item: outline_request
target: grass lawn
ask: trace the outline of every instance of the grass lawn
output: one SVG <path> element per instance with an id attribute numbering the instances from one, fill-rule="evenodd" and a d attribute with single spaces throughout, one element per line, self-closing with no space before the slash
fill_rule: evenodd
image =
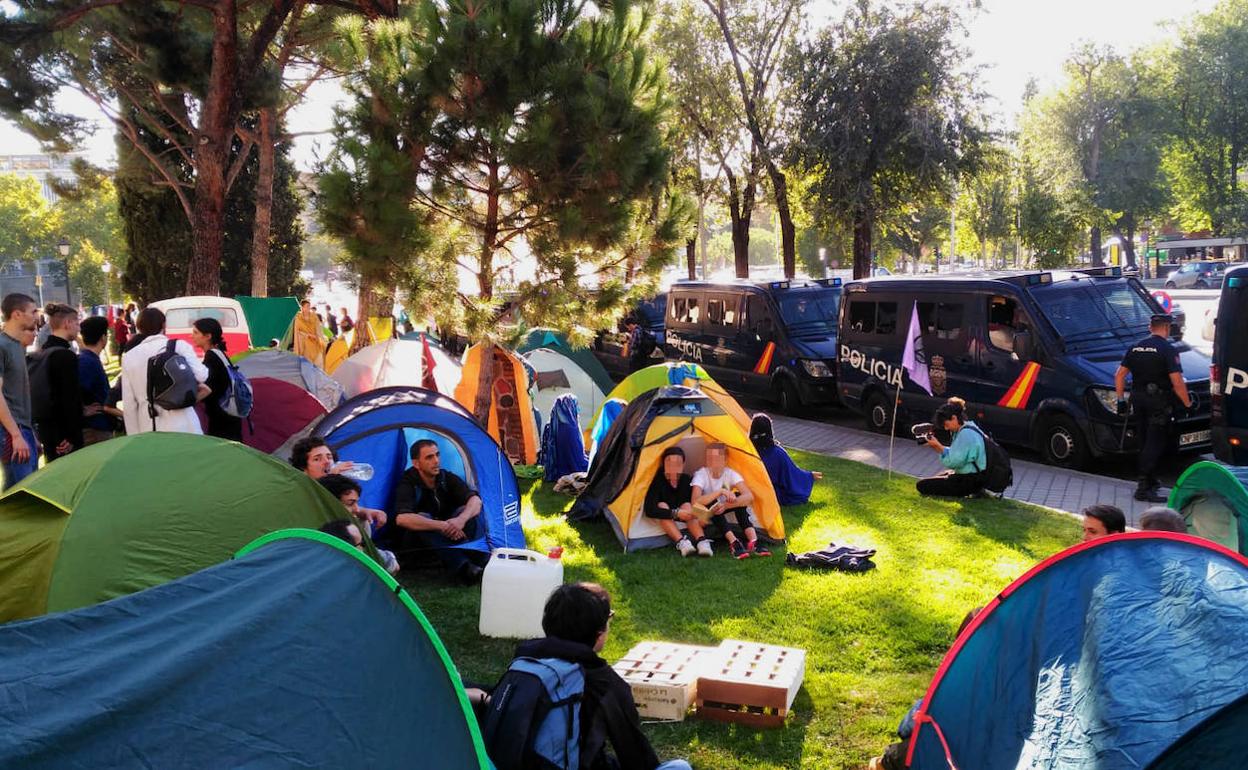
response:
<path id="1" fill-rule="evenodd" d="M 926 687 L 966 610 L 984 603 L 1036 562 L 1076 541 L 1080 533 L 1075 519 L 1010 501 L 980 500 L 937 502 L 918 498 L 911 479 L 852 462 L 797 452 L 800 464 L 826 473 L 809 504 L 784 509 L 790 551 L 817 550 L 832 541 L 876 548 L 878 569 L 862 575 L 800 572 L 784 567 L 784 547 L 769 559 L 731 560 L 721 546 L 713 559 L 682 558 L 671 548 L 625 555 L 606 522 L 570 524 L 561 515 L 572 499 L 551 492 L 540 482 L 525 482 L 524 527 L 534 550 L 564 545 L 565 581 L 598 581 L 611 592 L 616 613 L 603 657 L 614 662 L 637 641 L 651 639 L 712 645 L 727 637 L 805 648 L 808 654 L 806 677 L 787 725 L 780 730 L 757 730 L 691 719 L 679 724 L 655 724 L 646 728 L 661 757 L 686 757 L 700 770 L 743 768 L 861 768 L 889 742 L 899 720 Z M 440 634 L 465 679 L 494 682 L 508 664 L 515 642 L 478 636 L 479 592 L 449 585 L 435 571 L 418 571 L 404 580 Z"/>

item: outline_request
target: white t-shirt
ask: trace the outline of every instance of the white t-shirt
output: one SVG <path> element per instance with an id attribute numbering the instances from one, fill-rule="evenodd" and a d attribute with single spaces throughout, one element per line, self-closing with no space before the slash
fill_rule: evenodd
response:
<path id="1" fill-rule="evenodd" d="M 710 471 L 706 466 L 696 471 L 692 479 L 691 486 L 700 488 L 703 494 L 725 491 L 737 485 L 739 490 L 744 481 L 743 477 L 730 467 L 725 467 L 721 474 L 718 478 L 713 478 Z"/>

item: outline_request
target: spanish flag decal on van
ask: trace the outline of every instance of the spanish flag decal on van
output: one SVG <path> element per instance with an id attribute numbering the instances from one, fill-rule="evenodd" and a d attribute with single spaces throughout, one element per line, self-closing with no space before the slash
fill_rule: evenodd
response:
<path id="1" fill-rule="evenodd" d="M 768 342 L 761 356 L 752 371 L 756 375 L 764 375 L 768 373 L 771 366 L 774 353 L 776 347 L 774 342 Z"/>
<path id="2" fill-rule="evenodd" d="M 1041 368 L 1037 362 L 1029 362 L 1016 380 L 996 405 L 1011 408 L 1026 408 Z"/>

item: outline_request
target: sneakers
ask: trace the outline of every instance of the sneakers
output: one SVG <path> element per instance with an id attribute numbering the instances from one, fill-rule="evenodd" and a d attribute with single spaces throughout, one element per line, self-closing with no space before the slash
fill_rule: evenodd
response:
<path id="1" fill-rule="evenodd" d="M 747 549 L 745 545 L 739 540 L 734 540 L 731 545 L 731 552 L 733 557 L 739 560 L 747 558 L 751 555 L 751 551 Z"/>
<path id="2" fill-rule="evenodd" d="M 713 552 L 710 540 L 704 537 L 698 541 L 696 548 L 698 555 L 702 557 L 713 557 Z"/>
<path id="3" fill-rule="evenodd" d="M 683 537 L 674 545 L 682 557 L 687 557 L 695 551 L 695 547 L 694 546 L 687 537 Z"/>
<path id="4" fill-rule="evenodd" d="M 750 554 L 755 556 L 766 557 L 772 555 L 768 548 L 757 540 L 752 540 L 748 542 L 747 548 Z"/>

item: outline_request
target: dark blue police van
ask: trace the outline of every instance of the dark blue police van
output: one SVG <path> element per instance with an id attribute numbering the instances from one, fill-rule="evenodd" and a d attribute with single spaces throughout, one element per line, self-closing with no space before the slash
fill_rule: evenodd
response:
<path id="1" fill-rule="evenodd" d="M 1150 317 L 1162 310 L 1138 281 L 1115 272 L 1096 276 L 1075 272 L 989 272 L 984 274 L 877 278 L 847 284 L 841 310 L 838 379 L 842 402 L 863 412 L 870 428 L 884 433 L 892 430 L 894 396 L 902 385 L 899 421 L 929 421 L 936 406 L 952 395 L 964 398 L 974 419 L 1001 443 L 1034 447 L 1054 466 L 1081 467 L 1092 457 L 1135 453 L 1140 444 L 1133 421 L 1117 416 L 1114 375 L 1129 346 L 1148 335 Z M 1176 405 L 1174 441 L 1179 450 L 1201 450 L 1210 446 L 1209 358 L 1176 340 L 1184 376 L 1195 402 L 1191 411 Z M 902 374 L 903 353 L 915 303 L 933 392 L 929 396 Z"/>
<path id="2" fill-rule="evenodd" d="M 1226 273 L 1216 314 L 1214 343 L 1211 371 L 1212 393 L 1212 436 L 1215 456 L 1221 461 L 1234 465 L 1248 465 L 1248 266 L 1231 269 Z"/>
<path id="3" fill-rule="evenodd" d="M 734 282 L 678 281 L 668 290 L 665 347 L 667 359 L 697 362 L 722 386 L 733 394 L 765 397 L 777 401 L 782 411 L 796 414 L 803 406 L 836 403 L 835 372 L 837 324 L 842 287 L 839 278 L 806 281 Z"/>

